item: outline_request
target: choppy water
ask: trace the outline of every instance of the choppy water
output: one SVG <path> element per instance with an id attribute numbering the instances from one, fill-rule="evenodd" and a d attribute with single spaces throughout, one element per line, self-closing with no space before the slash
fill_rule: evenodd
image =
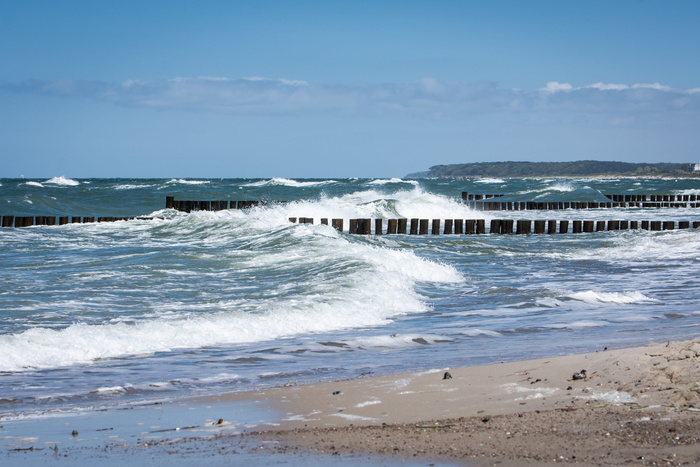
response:
<path id="1" fill-rule="evenodd" d="M 603 194 L 700 194 L 700 180 L 620 179 L 438 180 L 345 180 L 229 179 L 213 180 L 117 179 L 73 180 L 61 177 L 48 180 L 0 179 L 0 215 L 161 216 L 166 219 L 0 229 L 0 412 L 7 420 L 37 413 L 281 385 L 430 368 L 442 368 L 700 337 L 700 231 L 628 231 L 557 235 L 352 236 L 317 223 L 323 218 L 369 218 L 473 219 L 499 217 L 542 219 L 700 220 L 700 209 L 625 209 L 537 212 L 473 212 L 459 202 L 462 193 L 505 193 L 513 200 L 604 201 Z M 165 197 L 205 200 L 286 200 L 290 203 L 246 210 L 182 213 L 164 209 Z M 288 217 L 313 217 L 317 225 L 289 224 Z"/>

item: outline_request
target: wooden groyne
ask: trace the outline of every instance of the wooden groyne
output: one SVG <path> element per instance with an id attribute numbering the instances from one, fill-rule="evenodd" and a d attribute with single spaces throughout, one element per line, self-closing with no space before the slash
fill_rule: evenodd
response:
<path id="1" fill-rule="evenodd" d="M 64 225 L 72 223 L 83 223 L 106 222 L 137 220 L 151 220 L 155 218 L 151 217 L 95 217 L 85 216 L 86 217 L 77 216 L 19 216 L 6 215 L 2 216 L 2 227 L 18 227 L 41 226 L 45 226 Z"/>
<path id="2" fill-rule="evenodd" d="M 420 235 L 472 235 L 495 234 L 551 234 L 588 233 L 606 231 L 637 230 L 659 231 L 683 229 L 700 228 L 700 221 L 671 221 L 583 220 L 534 220 L 494 219 L 487 221 L 483 219 L 412 219 L 403 218 L 399 219 L 350 219 L 348 233 L 362 235 L 388 235 L 397 234 Z M 319 223 L 333 226 L 337 231 L 344 232 L 344 219 L 321 218 Z M 314 224 L 314 218 L 292 217 L 288 220 L 293 223 Z"/>
<path id="3" fill-rule="evenodd" d="M 282 204 L 286 202 L 282 201 L 273 201 L 241 200 L 209 200 L 205 201 L 183 200 L 176 200 L 170 196 L 166 198 L 166 209 L 175 209 L 183 212 L 202 211 L 217 211 L 231 209 L 248 209 L 259 206 L 266 206 L 272 204 Z"/>
<path id="4" fill-rule="evenodd" d="M 499 201 L 498 198 L 503 198 L 505 194 L 473 194 L 462 191 L 462 201 L 472 209 L 482 211 L 510 211 L 533 210 L 563 210 L 567 209 L 580 210 L 588 209 L 637 208 L 700 208 L 700 195 L 605 195 L 611 202 L 572 201 L 566 202 L 513 201 Z"/>

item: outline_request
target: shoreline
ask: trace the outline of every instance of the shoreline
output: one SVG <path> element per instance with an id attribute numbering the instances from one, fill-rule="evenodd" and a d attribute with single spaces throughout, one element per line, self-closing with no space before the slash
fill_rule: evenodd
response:
<path id="1" fill-rule="evenodd" d="M 363 453 L 399 458 L 423 458 L 464 463 L 468 465 L 542 465 L 557 463 L 663 465 L 700 464 L 700 339 L 624 349 L 489 365 L 280 388 L 242 396 L 274 404 L 287 414 L 278 426 L 270 426 L 243 437 L 256 437 L 276 446 L 276 452 L 298 452 L 303 450 L 340 456 Z M 444 379 L 446 370 L 452 378 Z"/>
<path id="2" fill-rule="evenodd" d="M 33 437 L 2 438 L 2 462 L 8 466 L 41 461 L 86 466 L 101 458 L 119 466 L 136 462 L 146 465 L 188 465 L 193 461 L 205 465 L 233 460 L 255 465 L 272 465 L 292 459 L 299 463 L 325 465 L 341 462 L 345 465 L 419 465 L 542 465 L 565 463 L 592 465 L 665 465 L 700 464 L 700 337 L 690 340 L 548 358 L 345 380 L 178 400 L 105 412 L 95 411 L 75 418 L 35 421 Z M 5 421 L 6 431 L 23 426 Z"/>

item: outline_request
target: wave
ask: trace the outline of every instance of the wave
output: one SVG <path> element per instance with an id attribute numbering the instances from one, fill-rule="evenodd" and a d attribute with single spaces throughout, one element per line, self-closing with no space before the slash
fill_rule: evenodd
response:
<path id="1" fill-rule="evenodd" d="M 419 182 L 415 180 L 405 180 L 398 178 L 392 178 L 390 179 L 376 179 L 368 182 L 367 185 L 381 185 L 401 183 L 410 184 L 415 186 L 419 186 Z"/>
<path id="2" fill-rule="evenodd" d="M 43 182 L 45 184 L 51 184 L 65 186 L 76 186 L 80 185 L 80 182 L 78 181 L 61 176 L 57 177 L 54 177 L 50 179 Z"/>
<path id="3" fill-rule="evenodd" d="M 630 304 L 652 302 L 659 301 L 655 299 L 650 298 L 639 292 L 616 292 L 608 293 L 589 290 L 587 291 L 573 293 L 568 295 L 569 298 L 591 304 L 605 303 L 616 304 Z"/>
<path id="4" fill-rule="evenodd" d="M 204 302 L 175 299 L 152 303 L 153 313 L 120 322 L 71 324 L 59 329 L 38 327 L 21 332 L 0 336 L 0 371 L 16 371 L 90 364 L 95 361 L 168 352 L 174 349 L 231 346 L 310 334 L 385 325 L 396 316 L 430 309 L 416 289 L 418 282 L 460 282 L 464 278 L 452 267 L 424 259 L 407 250 L 386 248 L 353 241 L 327 226 L 288 225 L 271 233 L 267 227 L 276 221 L 274 212 L 259 211 L 251 214 L 218 212 L 205 212 L 179 217 L 173 221 L 135 226 L 134 235 L 141 235 L 144 228 L 191 244 L 199 242 L 208 249 L 225 244 L 240 276 L 225 275 L 231 286 L 225 293 L 208 297 Z M 177 284 L 196 276 L 196 271 L 182 271 L 176 267 L 167 284 Z M 163 265 L 157 262 L 158 275 L 164 277 Z M 238 235 L 237 248 L 232 247 L 230 239 Z M 211 253 L 212 258 L 221 259 L 221 253 Z M 207 226 L 206 229 L 192 229 L 193 225 Z M 125 223 L 120 228 L 126 231 L 132 227 Z M 264 226 L 253 234 L 241 234 Z"/>
<path id="5" fill-rule="evenodd" d="M 25 185 L 30 186 L 38 187 L 43 188 L 43 187 L 42 183 L 32 181 L 28 181 L 24 183 Z"/>
<path id="6" fill-rule="evenodd" d="M 193 185 L 197 185 L 208 184 L 211 182 L 208 180 L 196 180 L 176 179 L 172 179 L 165 183 L 170 184 L 178 184 Z"/>
<path id="7" fill-rule="evenodd" d="M 272 179 L 249 183 L 242 186 L 253 187 L 278 186 L 299 187 L 311 187 L 320 186 L 337 183 L 337 181 L 333 180 L 307 181 L 299 181 L 291 179 L 281 178 L 272 178 Z"/>
<path id="8" fill-rule="evenodd" d="M 481 179 L 475 179 L 474 181 L 475 183 L 486 184 L 500 184 L 505 183 L 505 180 L 501 179 L 493 178 L 485 178 Z"/>

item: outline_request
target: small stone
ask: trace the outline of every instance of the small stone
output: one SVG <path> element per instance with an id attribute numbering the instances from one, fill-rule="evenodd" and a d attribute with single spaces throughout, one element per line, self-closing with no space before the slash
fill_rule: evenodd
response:
<path id="1" fill-rule="evenodd" d="M 444 380 L 451 379 L 452 379 L 452 375 L 448 372 L 445 372 L 442 379 Z"/>

